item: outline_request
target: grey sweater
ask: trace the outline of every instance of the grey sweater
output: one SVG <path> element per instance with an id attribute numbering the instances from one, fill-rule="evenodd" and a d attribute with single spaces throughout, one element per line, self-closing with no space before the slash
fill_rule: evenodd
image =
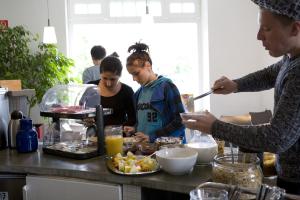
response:
<path id="1" fill-rule="evenodd" d="M 234 81 L 238 84 L 238 92 L 249 92 L 260 91 L 274 88 L 274 115 L 269 124 L 254 126 L 239 126 L 223 122 L 218 120 L 213 124 L 212 131 L 212 136 L 237 144 L 238 146 L 256 151 L 265 151 L 272 152 L 277 154 L 276 169 L 279 177 L 287 181 L 300 183 L 300 58 L 291 58 L 284 56 L 280 61 L 262 70 L 252 73 Z"/>

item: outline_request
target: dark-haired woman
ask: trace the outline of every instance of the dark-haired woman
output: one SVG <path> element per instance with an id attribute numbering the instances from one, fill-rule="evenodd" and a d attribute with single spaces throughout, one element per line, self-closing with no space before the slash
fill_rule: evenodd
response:
<path id="1" fill-rule="evenodd" d="M 133 126 L 136 122 L 136 118 L 134 104 L 133 95 L 134 93 L 131 87 L 119 81 L 122 71 L 122 65 L 120 61 L 116 56 L 118 54 L 113 54 L 110 56 L 108 56 L 103 59 L 100 65 L 100 79 L 96 81 L 89 82 L 89 84 L 94 84 L 98 85 L 98 87 L 101 97 L 101 103 L 104 108 L 113 108 L 113 114 L 104 117 L 104 125 L 114 125 Z"/>
<path id="2" fill-rule="evenodd" d="M 137 43 L 129 47 L 128 52 L 132 54 L 127 58 L 127 62 L 126 66 L 129 73 L 133 76 L 133 80 L 139 83 L 141 86 L 135 94 L 137 118 L 136 133 L 136 138 L 141 141 L 148 141 L 153 142 L 157 137 L 166 136 L 173 136 L 185 138 L 184 128 L 179 114 L 184 111 L 183 105 L 181 101 L 180 94 L 175 84 L 169 79 L 162 76 L 159 76 L 152 71 L 152 61 L 149 54 L 149 49 L 147 45 L 142 43 Z"/>

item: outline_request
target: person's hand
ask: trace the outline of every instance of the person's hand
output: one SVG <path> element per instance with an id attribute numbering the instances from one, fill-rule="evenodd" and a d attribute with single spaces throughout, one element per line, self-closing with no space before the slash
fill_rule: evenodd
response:
<path id="1" fill-rule="evenodd" d="M 213 89 L 215 94 L 229 94 L 237 91 L 237 83 L 231 80 L 224 76 L 222 76 L 222 77 L 215 81 L 215 82 L 212 88 Z"/>
<path id="2" fill-rule="evenodd" d="M 137 141 L 140 142 L 149 142 L 150 140 L 149 136 L 145 134 L 142 132 L 138 132 L 134 134 L 136 135 L 134 136 Z"/>
<path id="3" fill-rule="evenodd" d="M 213 115 L 207 111 L 205 111 L 198 114 L 192 113 L 188 113 L 181 116 L 182 118 L 182 122 L 186 127 L 194 130 L 198 130 L 202 132 L 210 134 L 211 132 L 212 125 L 215 121 L 217 118 Z"/>
<path id="4" fill-rule="evenodd" d="M 123 129 L 124 132 L 127 137 L 133 136 L 132 135 L 135 131 L 135 127 L 131 126 L 124 126 Z"/>

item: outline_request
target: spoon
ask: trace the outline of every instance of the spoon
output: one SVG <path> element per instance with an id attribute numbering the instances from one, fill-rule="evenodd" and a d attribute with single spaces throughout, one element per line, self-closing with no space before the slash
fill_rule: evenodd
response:
<path id="1" fill-rule="evenodd" d="M 156 154 L 156 152 L 155 150 L 152 154 L 145 156 L 150 158 Z"/>

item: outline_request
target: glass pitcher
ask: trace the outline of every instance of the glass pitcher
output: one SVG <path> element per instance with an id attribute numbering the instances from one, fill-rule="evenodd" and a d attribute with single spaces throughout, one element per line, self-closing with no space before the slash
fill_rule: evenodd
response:
<path id="1" fill-rule="evenodd" d="M 114 125 L 110 126 L 106 126 L 104 130 L 105 138 L 106 153 L 108 157 L 114 156 L 119 153 L 123 154 L 123 135 L 122 126 Z"/>

